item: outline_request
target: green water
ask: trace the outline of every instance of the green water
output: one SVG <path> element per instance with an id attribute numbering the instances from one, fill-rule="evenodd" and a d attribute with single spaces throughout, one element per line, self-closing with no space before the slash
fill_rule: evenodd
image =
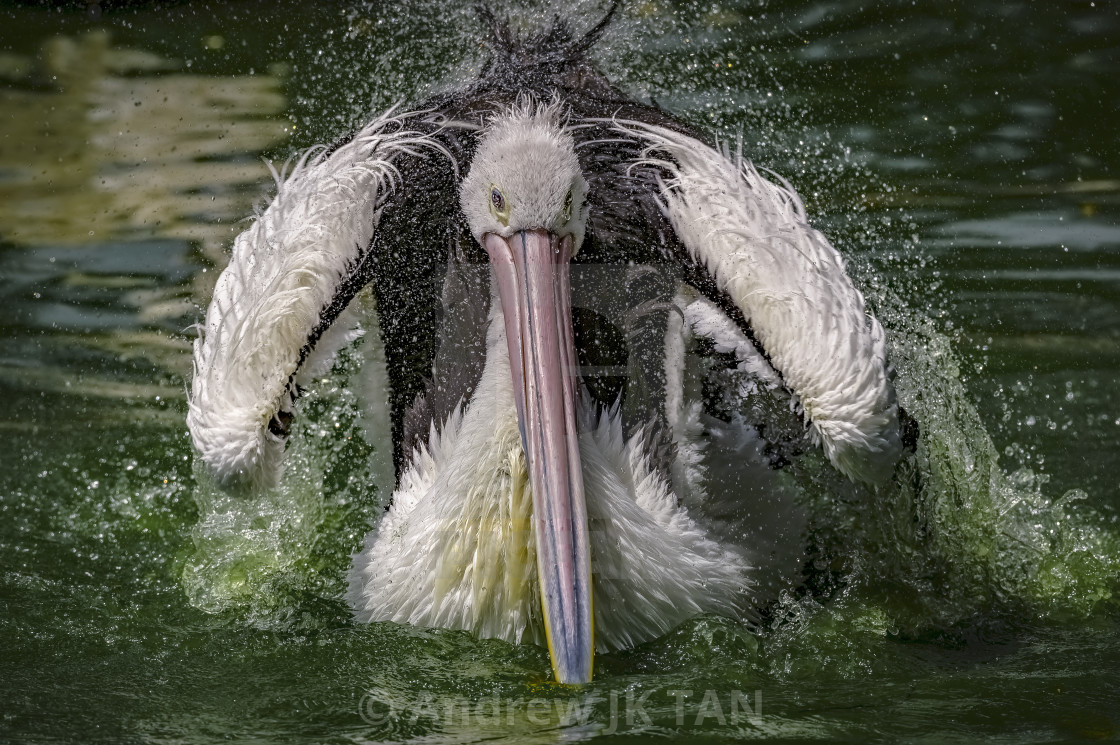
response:
<path id="1" fill-rule="evenodd" d="M 595 58 L 622 85 L 725 137 L 742 132 L 747 152 L 795 183 L 815 223 L 834 238 L 890 334 L 901 400 L 922 425 L 922 445 L 892 486 L 875 492 L 818 487 L 811 466 L 802 478 L 814 507 L 817 588 L 785 597 L 761 632 L 729 620 L 702 617 L 639 649 L 598 658 L 595 683 L 579 690 L 552 685 L 546 650 L 391 624 L 353 625 L 340 597 L 350 556 L 382 506 L 386 441 L 358 400 L 368 345 L 354 348 L 305 400 L 282 489 L 252 502 L 220 494 L 195 473 L 184 422 L 190 343 L 231 240 L 272 187 L 261 156 L 281 159 L 363 121 L 369 113 L 467 78 L 483 56 L 471 12 L 434 2 L 341 8 L 292 3 L 79 7 L 0 6 L 0 442 L 0 740 L 14 742 L 162 742 L 573 741 L 587 739 L 1040 741 L 1120 738 L 1120 523 L 1120 128 L 1120 17 L 1109 3 L 691 3 L 628 1 Z M 497 10 L 532 28 L 549 14 L 504 2 Z M 600 17 L 597 4 L 583 1 L 570 12 L 577 27 Z"/>

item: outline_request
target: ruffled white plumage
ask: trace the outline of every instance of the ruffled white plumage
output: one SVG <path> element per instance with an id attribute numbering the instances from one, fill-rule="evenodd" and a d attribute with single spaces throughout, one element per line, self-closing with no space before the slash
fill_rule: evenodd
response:
<path id="1" fill-rule="evenodd" d="M 219 278 L 199 339 L 195 342 L 193 383 L 189 398 L 188 427 L 199 456 L 223 485 L 275 486 L 282 472 L 283 438 L 269 430 L 269 422 L 283 409 L 290 410 L 300 383 L 329 367 L 336 351 L 360 334 L 352 317 L 343 314 L 328 328 L 320 327 L 337 288 L 370 244 L 384 199 L 399 176 L 392 161 L 401 153 L 413 153 L 419 148 L 439 148 L 432 140 L 401 127 L 402 118 L 389 113 L 371 122 L 346 143 L 329 153 L 321 146 L 305 152 L 289 174 L 273 172 L 279 191 L 270 205 L 235 242 L 230 262 Z"/>
<path id="2" fill-rule="evenodd" d="M 387 620 L 426 626 L 461 629 L 509 641 L 544 642 L 526 466 L 517 425 L 501 307 L 491 317 L 486 368 L 476 393 L 466 411 L 457 411 L 416 455 L 378 529 L 367 537 L 365 549 L 354 558 L 348 598 L 361 621 Z M 596 647 L 601 651 L 626 648 L 662 635 L 688 618 L 706 612 L 742 617 L 749 613 L 751 580 L 746 562 L 734 548 L 718 545 L 687 515 L 666 483 L 650 468 L 641 433 L 625 439 L 617 412 L 583 410 L 580 445 L 591 545 Z"/>
<path id="3" fill-rule="evenodd" d="M 864 300 L 847 275 L 842 258 L 821 233 L 808 225 L 800 199 L 788 184 L 778 186 L 762 177 L 751 163 L 669 129 L 632 121 L 617 121 L 617 131 L 649 143 L 643 163 L 663 169 L 672 176 L 661 184 L 662 205 L 680 240 L 738 306 L 786 384 L 799 397 L 812 432 L 833 464 L 848 477 L 876 483 L 890 476 L 901 452 L 897 405 L 887 363 L 884 333 L 878 321 L 866 312 Z"/>

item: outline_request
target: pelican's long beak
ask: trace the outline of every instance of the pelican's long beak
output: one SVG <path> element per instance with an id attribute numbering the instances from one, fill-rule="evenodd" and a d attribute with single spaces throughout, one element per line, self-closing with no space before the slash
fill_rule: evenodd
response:
<path id="1" fill-rule="evenodd" d="M 562 683 L 585 683 L 591 680 L 593 660 L 593 630 L 589 538 L 576 424 L 577 363 L 571 320 L 569 267 L 572 256 L 572 237 L 560 238 L 543 230 L 526 230 L 507 238 L 488 233 L 483 240 L 499 284 L 522 443 L 527 458 L 532 495 L 538 571 L 547 639 L 556 680 Z"/>

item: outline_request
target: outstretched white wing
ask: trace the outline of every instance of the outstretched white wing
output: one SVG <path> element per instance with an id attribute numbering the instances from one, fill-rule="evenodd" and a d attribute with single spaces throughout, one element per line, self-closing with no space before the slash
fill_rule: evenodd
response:
<path id="1" fill-rule="evenodd" d="M 188 426 L 198 454 L 223 485 L 273 486 L 281 474 L 285 435 L 298 385 L 326 369 L 339 349 L 362 332 L 340 317 L 338 290 L 370 247 L 385 199 L 399 178 L 393 160 L 424 148 L 443 150 L 433 139 L 405 127 L 408 117 L 389 114 L 377 118 L 336 149 L 312 148 L 299 159 L 289 175 L 275 173 L 279 191 L 271 204 L 235 242 L 230 262 L 218 280 L 201 335 L 194 345 L 194 377 L 189 399 Z"/>
<path id="2" fill-rule="evenodd" d="M 783 380 L 800 399 L 812 431 L 832 463 L 848 477 L 875 483 L 889 477 L 902 451 L 897 404 L 887 364 L 883 330 L 877 320 L 866 312 L 864 299 L 847 274 L 842 258 L 821 233 L 808 225 L 800 199 L 788 184 L 778 185 L 764 179 L 748 161 L 717 150 L 676 131 L 632 121 L 615 122 L 619 131 L 648 143 L 643 162 L 664 169 L 671 177 L 661 183 L 661 203 L 677 234 L 693 258 L 704 265 L 722 290 L 736 303 Z"/>

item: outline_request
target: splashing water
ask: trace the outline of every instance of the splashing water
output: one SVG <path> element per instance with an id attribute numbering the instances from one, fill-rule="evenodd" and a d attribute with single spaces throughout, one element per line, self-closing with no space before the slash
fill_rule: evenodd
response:
<path id="1" fill-rule="evenodd" d="M 223 494 L 193 470 L 184 419 L 190 337 L 231 239 L 271 185 L 259 154 L 281 161 L 293 151 L 334 137 L 384 108 L 469 78 L 482 55 L 470 10 L 427 1 L 332 11 L 283 1 L 275 18 L 241 6 L 105 4 L 103 33 L 79 6 L 0 8 L 0 129 L 15 146 L 0 146 L 0 294 L 6 306 L 0 376 L 6 391 L 0 454 L 0 702 L 0 738 L 16 741 L 253 740 L 315 743 L 389 740 L 588 739 L 615 731 L 628 735 L 852 740 L 918 738 L 1026 741 L 1116 738 L 1118 529 L 1116 370 L 1120 368 L 1115 141 L 1086 135 L 1111 118 L 1119 77 L 1109 51 L 1117 25 L 1104 6 L 1009 3 L 861 9 L 841 3 L 627 2 L 594 58 L 630 92 L 656 101 L 726 139 L 740 133 L 754 161 L 792 179 L 817 226 L 833 237 L 888 333 L 900 402 L 918 424 L 919 442 L 886 488 L 853 487 L 810 452 L 783 473 L 809 516 L 804 583 L 790 583 L 758 629 L 728 618 L 698 617 L 643 647 L 597 659 L 596 681 L 578 696 L 549 687 L 547 651 L 394 624 L 355 625 L 342 598 L 350 555 L 379 519 L 391 489 L 383 413 L 367 409 L 374 333 L 349 351 L 301 402 L 281 488 L 258 496 Z M 761 695 L 762 718 L 731 720 L 730 694 Z M 526 27 L 549 21 L 551 10 L 501 2 Z M 505 716 L 500 723 L 456 714 L 493 698 Z M 573 11 L 577 26 L 599 16 L 601 4 L 587 0 Z M 561 716 L 572 703 L 590 707 L 584 724 Z"/>
<path id="2" fill-rule="evenodd" d="M 300 408 L 303 420 L 294 430 L 282 486 L 261 494 L 229 494 L 217 487 L 199 465 L 195 467 L 195 497 L 200 517 L 191 534 L 194 549 L 183 565 L 182 583 L 192 605 L 209 613 L 236 612 L 252 624 L 264 627 L 315 626 L 343 621 L 348 616 L 341 605 L 350 553 L 359 543 L 373 520 L 380 516 L 391 491 L 375 477 L 378 460 L 375 449 L 366 443 L 355 392 L 348 384 L 360 362 L 357 353 L 344 354 L 329 378 L 322 379 Z"/>

